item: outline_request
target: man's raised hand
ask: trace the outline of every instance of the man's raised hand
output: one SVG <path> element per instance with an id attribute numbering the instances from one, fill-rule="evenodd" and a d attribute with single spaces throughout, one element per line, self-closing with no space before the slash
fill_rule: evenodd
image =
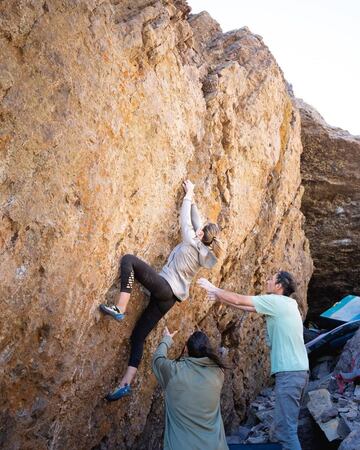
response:
<path id="1" fill-rule="evenodd" d="M 172 333 L 171 334 L 169 330 L 166 326 L 163 333 L 164 338 L 166 336 L 170 336 L 172 339 L 178 331 L 179 330 L 176 330 Z"/>
<path id="2" fill-rule="evenodd" d="M 201 279 L 197 280 L 197 284 L 202 288 L 206 290 L 209 294 L 210 292 L 215 294 L 218 291 L 218 288 L 215 286 L 208 280 L 204 278 L 199 278 Z"/>
<path id="3" fill-rule="evenodd" d="M 212 301 L 216 301 L 217 299 L 216 293 L 218 292 L 219 288 L 218 288 L 211 283 L 211 282 L 204 278 L 200 278 L 197 282 L 198 285 L 202 288 L 206 290 L 207 292 L 208 299 Z"/>

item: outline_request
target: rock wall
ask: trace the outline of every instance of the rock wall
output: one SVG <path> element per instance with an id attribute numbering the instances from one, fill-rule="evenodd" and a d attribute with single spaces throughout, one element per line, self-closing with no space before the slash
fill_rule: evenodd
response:
<path id="1" fill-rule="evenodd" d="M 223 413 L 227 427 L 236 426 L 250 400 L 267 381 L 268 362 L 263 333 L 263 320 L 254 314 L 240 313 L 209 303 L 194 285 L 188 302 L 176 306 L 149 336 L 132 397 L 109 405 L 102 397 L 117 384 L 127 363 L 129 334 L 147 301 L 136 286 L 125 322 L 120 324 L 99 316 L 98 304 L 112 299 L 119 288 L 118 266 L 121 255 L 132 252 L 160 269 L 173 246 L 179 241 L 178 212 L 182 195 L 181 182 L 189 176 L 197 185 L 197 198 L 203 215 L 220 223 L 228 244 L 227 257 L 207 276 L 224 287 L 248 293 L 258 293 L 264 288 L 266 277 L 279 268 L 292 270 L 299 279 L 298 298 L 301 310 L 306 313 L 306 288 L 313 268 L 302 226 L 300 164 L 301 143 L 299 115 L 290 98 L 281 71 L 261 38 L 245 28 L 225 35 L 206 13 L 191 17 L 185 1 L 38 0 L 15 2 L 5 0 L 0 4 L 1 54 L 0 74 L 1 166 L 1 233 L 0 446 L 9 449 L 69 449 L 160 448 L 163 415 L 161 395 L 150 369 L 150 359 L 165 326 L 180 328 L 173 354 L 179 354 L 188 335 L 198 326 L 206 330 L 216 344 L 227 345 L 234 369 L 228 372 L 223 395 Z"/>
<path id="2" fill-rule="evenodd" d="M 315 317 L 347 294 L 360 294 L 360 270 L 358 262 L 360 255 L 360 137 L 352 136 L 347 132 L 338 128 L 330 127 L 314 108 L 299 100 L 297 103 L 301 114 L 301 132 L 304 151 L 302 155 L 301 166 L 302 179 L 305 190 L 302 203 L 302 211 L 306 217 L 305 228 L 306 235 L 310 242 L 311 252 L 315 267 L 314 273 L 309 285 L 308 297 L 310 313 L 310 318 Z"/>

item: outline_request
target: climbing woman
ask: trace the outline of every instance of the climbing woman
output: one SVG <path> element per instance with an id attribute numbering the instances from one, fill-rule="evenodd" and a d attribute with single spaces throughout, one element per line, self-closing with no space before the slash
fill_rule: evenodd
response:
<path id="1" fill-rule="evenodd" d="M 220 395 L 224 379 L 224 372 L 225 366 L 219 356 L 211 346 L 209 339 L 205 333 L 197 331 L 190 336 L 186 345 L 188 355 L 175 360 L 167 359 L 167 352 L 172 344 L 172 338 L 176 332 L 171 334 L 165 327 L 164 335 L 153 357 L 152 366 L 153 371 L 159 383 L 164 390 L 166 412 L 165 417 L 164 450 L 202 449 L 211 450 L 228 450 L 220 408 Z"/>
<path id="2" fill-rule="evenodd" d="M 211 222 L 202 227 L 196 206 L 193 202 L 194 190 L 194 184 L 187 179 L 183 184 L 185 194 L 182 204 L 180 215 L 182 242 L 173 249 L 166 264 L 159 273 L 134 255 L 126 255 L 122 258 L 120 270 L 121 284 L 120 294 L 115 305 L 108 306 L 104 304 L 100 305 L 100 310 L 119 321 L 123 320 L 132 289 L 134 280 L 142 284 L 150 293 L 150 300 L 148 305 L 137 322 L 130 338 L 131 346 L 129 364 L 119 386 L 112 392 L 107 395 L 107 400 L 113 401 L 131 393 L 131 383 L 135 376 L 142 357 L 144 344 L 147 335 L 151 332 L 162 317 L 178 302 L 185 300 L 189 295 L 189 288 L 192 280 L 201 267 L 212 268 L 216 263 L 223 251 L 222 245 L 219 239 L 219 227 Z"/>

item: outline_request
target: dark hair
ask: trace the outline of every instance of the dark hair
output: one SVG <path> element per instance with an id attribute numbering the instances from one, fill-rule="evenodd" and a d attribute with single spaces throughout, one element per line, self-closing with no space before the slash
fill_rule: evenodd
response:
<path id="1" fill-rule="evenodd" d="M 198 358 L 203 357 L 207 357 L 211 359 L 214 363 L 222 369 L 226 369 L 227 367 L 222 360 L 215 350 L 211 347 L 210 341 L 207 335 L 201 331 L 195 331 L 189 338 L 187 342 L 188 353 L 190 357 Z"/>
<path id="2" fill-rule="evenodd" d="M 279 283 L 283 288 L 283 294 L 286 296 L 290 296 L 296 289 L 296 282 L 293 276 L 293 275 L 288 272 L 284 271 L 280 271 L 277 273 L 276 282 Z"/>

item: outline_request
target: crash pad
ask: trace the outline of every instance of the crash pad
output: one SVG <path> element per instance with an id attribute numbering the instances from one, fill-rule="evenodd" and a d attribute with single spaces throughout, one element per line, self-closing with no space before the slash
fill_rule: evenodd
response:
<path id="1" fill-rule="evenodd" d="M 342 299 L 320 315 L 321 325 L 328 328 L 332 328 L 340 325 L 340 324 L 360 319 L 360 297 L 353 295 L 348 295 Z"/>
<path id="2" fill-rule="evenodd" d="M 332 354 L 335 350 L 335 352 L 342 348 L 348 340 L 352 338 L 359 328 L 360 326 L 360 320 L 354 320 L 356 321 L 346 322 L 339 326 L 327 332 L 320 335 L 314 339 L 310 341 L 305 344 L 307 351 L 308 355 L 313 357 L 328 354 Z"/>

